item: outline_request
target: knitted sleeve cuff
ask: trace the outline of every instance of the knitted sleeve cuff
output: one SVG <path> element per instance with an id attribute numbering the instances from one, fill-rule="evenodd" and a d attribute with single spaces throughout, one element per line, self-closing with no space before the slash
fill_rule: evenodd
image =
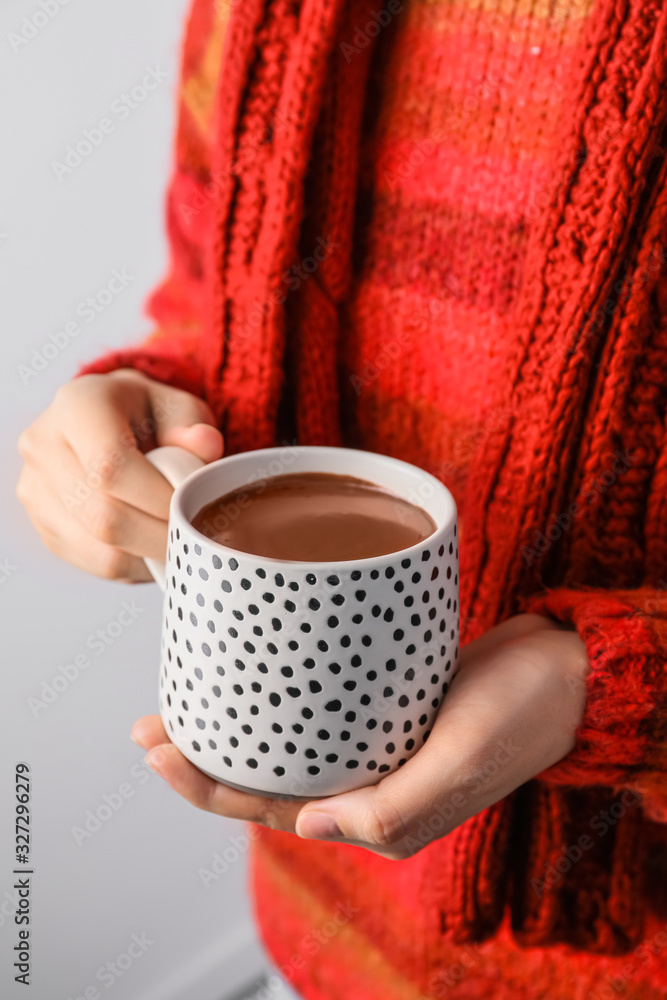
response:
<path id="1" fill-rule="evenodd" d="M 154 343 L 150 340 L 140 346 L 110 352 L 92 362 L 85 365 L 77 372 L 78 376 L 89 374 L 103 374 L 123 368 L 130 368 L 140 371 L 150 378 L 186 391 L 201 398 L 205 397 L 204 374 L 196 358 L 189 354 L 181 343 L 162 342 L 156 338 Z"/>
<path id="2" fill-rule="evenodd" d="M 575 749 L 567 756 L 538 777 L 552 784 L 575 786 L 601 785 L 615 787 L 632 786 L 643 795 L 646 811 L 655 819 L 667 822 L 667 593 L 652 588 L 624 592 L 557 590 L 534 596 L 525 601 L 525 611 L 546 615 L 576 628 L 587 649 L 590 669 L 586 675 L 567 679 L 572 691 L 579 684 L 586 684 L 587 696 L 584 718 L 577 732 Z"/>

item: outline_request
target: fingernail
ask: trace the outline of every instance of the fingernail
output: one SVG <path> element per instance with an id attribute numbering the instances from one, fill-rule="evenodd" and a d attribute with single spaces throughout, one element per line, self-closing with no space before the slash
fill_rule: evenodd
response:
<path id="1" fill-rule="evenodd" d="M 153 755 L 149 752 L 144 758 L 144 762 L 156 773 L 160 776 L 162 776 L 159 761 L 159 754 L 155 754 Z"/>
<path id="2" fill-rule="evenodd" d="M 343 837 L 342 832 L 333 817 L 325 813 L 313 811 L 305 814 L 299 819 L 297 832 L 300 837 L 310 839 L 324 839 L 336 837 Z"/>

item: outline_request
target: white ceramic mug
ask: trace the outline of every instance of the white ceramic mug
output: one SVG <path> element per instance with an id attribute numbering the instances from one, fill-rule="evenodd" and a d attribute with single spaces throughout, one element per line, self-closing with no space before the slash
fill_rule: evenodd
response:
<path id="1" fill-rule="evenodd" d="M 455 503 L 449 491 L 435 478 L 412 465 L 382 455 L 355 450 L 323 447 L 274 448 L 237 454 L 206 465 L 180 448 L 158 448 L 147 456 L 176 489 L 171 500 L 166 568 L 146 561 L 165 592 L 159 699 L 161 716 L 170 739 L 200 770 L 233 787 L 265 795 L 316 798 L 371 784 L 403 764 L 423 745 L 458 664 L 459 645 L 457 520 Z M 345 474 L 370 481 L 425 509 L 438 527 L 430 537 L 409 548 L 378 557 L 326 563 L 286 561 L 245 553 L 215 542 L 197 531 L 190 522 L 203 506 L 240 487 L 276 475 L 303 472 Z"/>

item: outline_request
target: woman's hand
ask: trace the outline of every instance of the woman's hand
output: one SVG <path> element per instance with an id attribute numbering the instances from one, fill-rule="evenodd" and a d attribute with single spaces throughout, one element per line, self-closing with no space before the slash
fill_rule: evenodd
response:
<path id="1" fill-rule="evenodd" d="M 165 559 L 168 513 L 172 487 L 142 454 L 159 445 L 180 445 L 208 463 L 222 456 L 222 438 L 207 404 L 189 393 L 158 383 L 133 370 L 121 370 L 105 375 L 86 375 L 63 386 L 43 414 L 20 436 L 18 447 L 25 462 L 16 491 L 47 548 L 81 569 L 98 576 L 132 582 L 152 580 L 142 558 Z"/>
<path id="2" fill-rule="evenodd" d="M 169 742 L 159 716 L 142 717 L 133 727 L 132 738 L 148 751 L 146 762 L 181 795 L 198 808 L 296 833 L 301 837 L 333 840 L 355 844 L 391 859 L 407 858 L 561 759 L 574 747 L 575 733 L 584 711 L 585 687 L 581 681 L 589 668 L 585 648 L 577 633 L 564 630 L 545 617 L 522 614 L 498 626 L 463 649 L 460 669 L 443 703 L 427 743 L 403 767 L 372 786 L 310 802 L 261 797 L 235 790 L 204 775 Z"/>

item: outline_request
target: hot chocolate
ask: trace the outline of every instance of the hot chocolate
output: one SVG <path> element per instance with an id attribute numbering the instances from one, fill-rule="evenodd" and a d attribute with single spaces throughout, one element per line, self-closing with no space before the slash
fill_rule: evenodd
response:
<path id="1" fill-rule="evenodd" d="M 359 560 L 405 549 L 425 539 L 437 529 L 434 521 L 424 510 L 370 482 L 349 476 L 324 473 L 298 473 L 272 477 L 231 491 L 202 508 L 191 521 L 195 529 L 217 542 L 238 550 L 279 560 L 309 562 Z"/>

